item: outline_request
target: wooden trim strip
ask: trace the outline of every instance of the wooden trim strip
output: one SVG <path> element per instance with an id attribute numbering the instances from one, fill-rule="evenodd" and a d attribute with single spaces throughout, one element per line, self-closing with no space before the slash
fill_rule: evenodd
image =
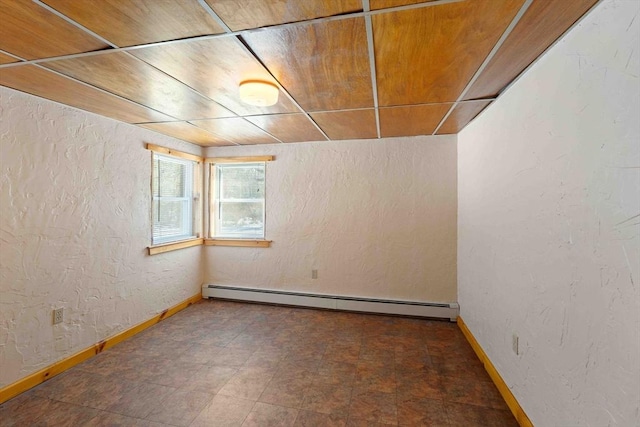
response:
<path id="1" fill-rule="evenodd" d="M 146 149 L 161 154 L 169 155 L 197 162 L 203 162 L 203 157 L 176 150 L 171 149 L 163 147 L 149 143 L 146 144 Z"/>
<path id="2" fill-rule="evenodd" d="M 458 316 L 457 323 L 460 329 L 480 360 L 483 364 L 485 369 L 496 386 L 518 423 L 522 427 L 533 427 L 532 423 L 521 406 L 484 351 L 464 322 L 462 318 Z"/>
<path id="3" fill-rule="evenodd" d="M 152 318 L 97 343 L 73 355 L 59 361 L 45 368 L 19 380 L 0 389 L 0 404 L 1 404 L 23 392 L 28 390 L 46 381 L 80 363 L 125 340 L 171 316 L 202 299 L 201 293 L 199 293 L 170 308 L 163 311 Z"/>
<path id="4" fill-rule="evenodd" d="M 271 155 L 266 155 L 264 156 L 257 156 L 235 157 L 219 157 L 205 158 L 205 163 L 230 163 L 253 162 L 262 162 L 271 161 L 275 160 L 275 156 Z"/>
<path id="5" fill-rule="evenodd" d="M 232 239 L 205 239 L 204 244 L 206 246 L 222 246 L 245 247 L 262 247 L 260 248 L 270 247 L 272 241 L 266 240 L 254 240 Z"/>
<path id="6" fill-rule="evenodd" d="M 149 255 L 154 255 L 172 251 L 199 245 L 203 245 L 203 238 L 198 238 L 190 240 L 169 243 L 158 245 L 148 247 L 148 251 Z"/>

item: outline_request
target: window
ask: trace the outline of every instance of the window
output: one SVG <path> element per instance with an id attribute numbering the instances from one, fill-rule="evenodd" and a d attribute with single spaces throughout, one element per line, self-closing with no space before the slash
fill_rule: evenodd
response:
<path id="1" fill-rule="evenodd" d="M 236 162 L 214 164 L 212 174 L 214 181 L 212 186 L 213 190 L 213 202 L 211 216 L 213 238 L 232 239 L 264 239 L 265 235 L 265 161 L 259 162 Z"/>
<path id="2" fill-rule="evenodd" d="M 198 212 L 197 202 L 198 198 L 194 191 L 196 173 L 198 164 L 196 161 L 169 156 L 153 152 L 152 185 L 152 244 L 155 245 L 173 242 L 197 237 L 197 231 L 195 225 Z"/>
<path id="3" fill-rule="evenodd" d="M 152 245 L 148 248 L 149 256 L 198 245 L 221 246 L 270 247 L 271 241 L 265 240 L 265 184 L 266 162 L 274 160 L 274 156 L 231 157 L 203 158 L 198 156 L 147 143 L 147 149 L 152 152 Z M 201 195 L 202 184 L 206 184 L 205 198 L 210 209 L 204 210 Z M 205 161 L 208 166 L 205 181 L 202 166 Z M 204 226 L 208 239 L 200 236 Z"/>

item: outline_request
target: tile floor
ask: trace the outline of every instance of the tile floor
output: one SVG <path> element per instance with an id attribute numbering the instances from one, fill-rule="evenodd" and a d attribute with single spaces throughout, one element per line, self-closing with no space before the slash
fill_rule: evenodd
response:
<path id="1" fill-rule="evenodd" d="M 448 322 L 250 304 L 210 300 L 201 302 L 0 406 L 0 426 L 376 426 L 391 425 L 410 426 L 518 426 L 500 395 L 456 325 Z"/>

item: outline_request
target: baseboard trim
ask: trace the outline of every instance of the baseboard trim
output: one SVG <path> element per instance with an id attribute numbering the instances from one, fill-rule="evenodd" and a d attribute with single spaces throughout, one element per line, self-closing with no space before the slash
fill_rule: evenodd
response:
<path id="1" fill-rule="evenodd" d="M 370 313 L 431 318 L 442 318 L 455 322 L 458 314 L 458 303 L 439 303 L 378 299 L 322 294 L 315 294 L 287 291 L 204 284 L 203 289 L 203 297 L 280 305 L 319 308 L 329 310 L 348 311 Z"/>
<path id="2" fill-rule="evenodd" d="M 0 391 L 0 404 L 46 381 L 80 363 L 125 340 L 171 316 L 202 299 L 202 295 L 199 293 L 160 313 L 150 319 L 105 339 L 71 356 L 65 358 L 45 368 L 4 387 Z"/>
<path id="3" fill-rule="evenodd" d="M 496 386 L 514 416 L 521 427 L 533 427 L 532 423 L 518 402 L 515 397 L 494 366 L 461 317 L 457 317 L 457 323 L 463 334 L 484 366 L 485 369 Z"/>

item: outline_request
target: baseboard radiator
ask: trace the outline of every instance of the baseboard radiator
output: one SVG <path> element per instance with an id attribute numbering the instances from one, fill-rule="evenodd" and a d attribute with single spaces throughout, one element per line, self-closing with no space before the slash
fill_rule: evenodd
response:
<path id="1" fill-rule="evenodd" d="M 448 319 L 455 323 L 459 313 L 459 307 L 457 303 L 436 303 L 375 299 L 352 297 L 292 292 L 224 286 L 205 284 L 202 289 L 203 298 L 209 298 L 244 301 L 273 304 L 309 307 L 336 310 L 398 315 Z"/>

